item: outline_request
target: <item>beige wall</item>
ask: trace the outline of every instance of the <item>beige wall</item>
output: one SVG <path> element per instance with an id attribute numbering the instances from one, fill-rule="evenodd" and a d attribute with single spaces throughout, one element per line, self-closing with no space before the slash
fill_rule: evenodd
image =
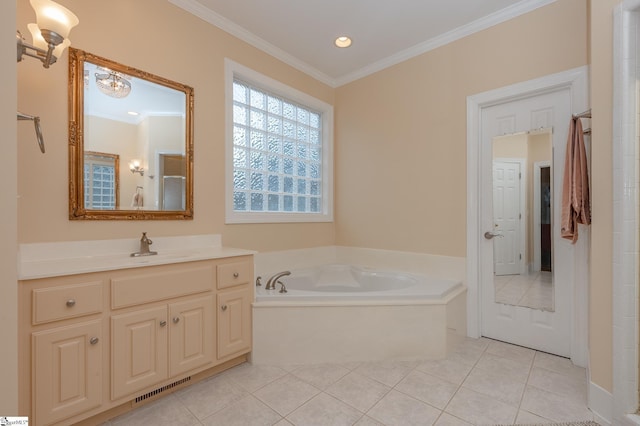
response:
<path id="1" fill-rule="evenodd" d="M 613 204 L 612 191 L 613 183 L 612 150 L 613 121 L 612 116 L 613 102 L 612 74 L 613 52 L 613 10 L 620 0 L 590 0 L 590 33 L 591 83 L 590 92 L 592 109 L 591 188 L 592 214 L 590 268 L 591 279 L 590 286 L 590 312 L 589 329 L 591 380 L 608 391 L 613 389 L 613 375 L 612 334 L 613 329 L 612 308 L 613 290 L 612 286 L 613 222 Z"/>
<path id="2" fill-rule="evenodd" d="M 334 224 L 224 225 L 224 61 L 226 57 L 333 105 L 334 90 L 165 1 L 149 0 L 114 0 L 109 3 L 109 10 L 123 10 L 127 13 L 112 13 L 106 20 L 104 10 L 91 1 L 75 0 L 58 0 L 80 18 L 80 24 L 72 30 L 71 37 L 74 47 L 192 86 L 195 90 L 195 148 L 194 179 L 195 217 L 193 221 L 165 222 L 68 221 L 67 138 L 67 54 L 46 72 L 34 59 L 19 64 L 20 74 L 18 78 L 19 108 L 42 117 L 43 130 L 47 145 L 47 155 L 39 155 L 31 131 L 19 126 L 19 241 L 24 242 L 122 238 L 135 237 L 146 230 L 151 237 L 158 236 L 221 233 L 225 245 L 261 250 L 289 249 L 334 244 Z M 26 25 L 36 17 L 27 0 L 18 0 L 17 5 L 17 27 L 27 33 Z"/>
<path id="3" fill-rule="evenodd" d="M 587 61 L 587 21 L 586 0 L 563 0 L 442 47 L 337 89 L 336 96 L 337 147 L 336 154 L 336 207 L 337 242 L 341 245 L 403 250 L 464 257 L 466 252 L 466 98 L 470 95 L 585 65 Z"/>
<path id="4" fill-rule="evenodd" d="M 7 58 L 0 61 L 0 94 L 0 122 L 2 150 L 0 157 L 0 195 L 1 199 L 0 220 L 0 379 L 2 384 L 0 388 L 0 415 L 18 415 L 17 382 L 18 384 L 17 367 L 17 249 L 17 144 L 17 122 L 14 114 L 17 101 L 17 90 L 15 85 L 16 67 L 14 60 L 16 47 L 14 39 L 15 35 L 14 18 L 17 3 L 3 0 L 0 4 L 0 58 Z M 19 124 L 30 128 L 32 137 L 29 142 L 37 149 L 32 124 L 26 122 Z"/>

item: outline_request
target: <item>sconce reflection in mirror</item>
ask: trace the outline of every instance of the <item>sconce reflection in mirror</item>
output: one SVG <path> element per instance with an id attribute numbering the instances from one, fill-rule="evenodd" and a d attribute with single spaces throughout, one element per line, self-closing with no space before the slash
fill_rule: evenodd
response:
<path id="1" fill-rule="evenodd" d="M 142 176 L 144 176 L 144 168 L 142 168 L 140 162 L 137 160 L 133 160 L 129 165 L 130 171 L 135 174 L 135 173 L 139 173 Z"/>
<path id="2" fill-rule="evenodd" d="M 68 37 L 71 29 L 79 23 L 79 19 L 69 10 L 51 0 L 30 0 L 31 6 L 35 9 L 37 24 L 28 24 L 28 28 L 32 35 L 33 44 L 26 43 L 20 31 L 16 31 L 17 47 L 17 62 L 21 62 L 24 55 L 40 60 L 45 68 L 56 62 L 63 52 L 71 43 Z M 40 117 L 17 112 L 17 120 L 32 120 L 34 124 L 37 139 L 41 152 L 45 153 L 44 142 L 40 126 Z"/>

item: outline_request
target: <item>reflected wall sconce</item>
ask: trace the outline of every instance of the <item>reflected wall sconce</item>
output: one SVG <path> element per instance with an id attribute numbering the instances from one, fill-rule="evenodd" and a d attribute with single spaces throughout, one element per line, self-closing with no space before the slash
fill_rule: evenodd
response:
<path id="1" fill-rule="evenodd" d="M 43 63 L 44 68 L 47 68 L 57 60 L 63 52 L 71 43 L 68 37 L 71 29 L 79 23 L 79 19 L 71 11 L 51 0 L 30 0 L 31 5 L 36 13 L 37 24 L 29 24 L 28 28 L 32 35 L 33 45 L 26 42 L 18 30 L 16 34 L 17 42 L 17 62 L 21 62 L 24 55 L 38 59 Z"/>
<path id="2" fill-rule="evenodd" d="M 139 173 L 142 176 L 144 176 L 144 170 L 141 166 L 140 162 L 137 160 L 133 160 L 129 165 L 130 171 L 135 174 L 135 173 Z"/>

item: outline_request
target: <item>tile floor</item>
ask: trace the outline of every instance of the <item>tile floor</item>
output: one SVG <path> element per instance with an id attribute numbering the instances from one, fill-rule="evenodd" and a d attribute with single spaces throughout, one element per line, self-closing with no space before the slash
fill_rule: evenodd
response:
<path id="1" fill-rule="evenodd" d="M 553 295 L 552 272 L 540 271 L 527 275 L 514 275 L 494 276 L 495 294 L 495 301 L 498 303 L 521 306 L 550 311 L 552 311 L 554 306 L 553 301 Z"/>
<path id="2" fill-rule="evenodd" d="M 585 369 L 574 366 L 568 359 L 483 338 L 465 340 L 455 345 L 446 359 L 437 361 L 390 361 L 384 362 L 282 367 L 244 364 L 170 395 L 110 421 L 104 426 L 219 425 L 275 425 L 279 426 L 302 425 L 425 425 L 450 426 L 474 424 L 544 423 L 589 420 L 594 420 L 594 415 L 586 408 L 587 384 Z"/>

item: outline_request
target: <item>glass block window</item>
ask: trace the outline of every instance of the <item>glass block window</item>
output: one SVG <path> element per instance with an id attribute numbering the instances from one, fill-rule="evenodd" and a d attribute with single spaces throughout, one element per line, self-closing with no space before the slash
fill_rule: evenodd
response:
<path id="1" fill-rule="evenodd" d="M 253 81 L 234 76 L 231 85 L 230 125 L 232 130 L 230 135 L 231 165 L 231 191 L 231 209 L 227 208 L 227 222 L 250 222 L 327 221 L 331 220 L 332 191 L 326 186 L 331 184 L 331 154 L 331 139 L 325 134 L 330 127 L 325 121 L 332 123 L 332 117 L 324 110 L 291 98 Z"/>
<path id="2" fill-rule="evenodd" d="M 117 194 L 116 163 L 113 158 L 98 156 L 100 155 L 85 155 L 84 168 L 84 204 L 86 209 L 114 210 L 117 205 Z"/>

